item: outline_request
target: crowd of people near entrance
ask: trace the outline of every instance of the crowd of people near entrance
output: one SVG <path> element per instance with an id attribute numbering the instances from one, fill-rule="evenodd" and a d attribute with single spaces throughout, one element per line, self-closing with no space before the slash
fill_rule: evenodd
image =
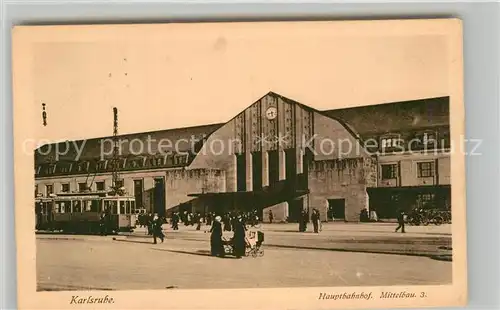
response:
<path id="1" fill-rule="evenodd" d="M 186 211 L 182 212 L 174 212 L 171 217 L 170 222 L 172 230 L 179 230 L 179 225 L 186 226 L 196 226 L 196 230 L 201 230 L 202 226 L 211 226 L 210 232 L 214 231 L 217 233 L 217 226 L 221 225 L 220 230 L 222 231 L 236 232 L 236 240 L 240 240 L 240 236 L 242 232 L 246 231 L 247 226 L 253 227 L 257 227 L 261 221 L 255 209 L 255 211 L 243 212 L 228 212 L 219 216 L 214 212 L 210 212 L 203 216 L 199 213 L 194 213 Z M 154 238 L 154 243 L 156 244 L 159 238 L 163 243 L 165 237 L 162 230 L 162 224 L 168 224 L 168 220 L 164 217 L 149 213 L 150 214 L 141 214 L 138 216 L 136 226 L 143 228 L 147 228 L 147 234 Z M 236 252 L 240 248 L 236 245 Z"/>

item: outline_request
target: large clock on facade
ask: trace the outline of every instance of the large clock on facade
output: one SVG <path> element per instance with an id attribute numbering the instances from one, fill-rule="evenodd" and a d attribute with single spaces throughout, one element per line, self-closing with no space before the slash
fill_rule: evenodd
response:
<path id="1" fill-rule="evenodd" d="M 266 111 L 265 113 L 266 117 L 268 120 L 272 120 L 276 118 L 277 116 L 277 108 L 275 107 L 269 107 Z"/>

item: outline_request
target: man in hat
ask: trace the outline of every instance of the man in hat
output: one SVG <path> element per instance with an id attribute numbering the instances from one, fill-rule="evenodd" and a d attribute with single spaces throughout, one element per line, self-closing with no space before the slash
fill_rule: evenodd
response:
<path id="1" fill-rule="evenodd" d="M 157 244 L 157 238 L 161 238 L 160 239 L 163 244 L 164 240 L 164 236 L 162 228 L 163 222 L 162 218 L 160 218 L 156 213 L 153 218 L 152 223 L 153 230 L 152 232 L 154 240 L 154 244 Z"/>

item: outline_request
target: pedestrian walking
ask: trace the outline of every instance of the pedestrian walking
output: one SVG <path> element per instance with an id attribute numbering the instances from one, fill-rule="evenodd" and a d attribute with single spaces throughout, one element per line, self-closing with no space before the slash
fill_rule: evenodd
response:
<path id="1" fill-rule="evenodd" d="M 313 209 L 313 213 L 312 214 L 311 219 L 313 223 L 314 234 L 315 233 L 319 233 L 320 219 L 320 215 L 318 210 L 317 209 Z"/>
<path id="2" fill-rule="evenodd" d="M 100 227 L 100 235 L 103 236 L 107 235 L 106 218 L 106 216 L 103 212 L 100 217 L 99 225 Z"/>
<path id="3" fill-rule="evenodd" d="M 176 212 L 175 212 L 172 217 L 172 229 L 174 230 L 178 230 L 179 228 L 179 222 L 180 218 L 178 213 Z"/>
<path id="4" fill-rule="evenodd" d="M 273 222 L 274 216 L 272 210 L 270 210 L 269 213 L 269 219 L 271 225 Z"/>
<path id="5" fill-rule="evenodd" d="M 157 244 L 157 238 L 159 238 L 163 244 L 164 240 L 164 236 L 165 237 L 163 233 L 162 226 L 164 222 L 162 218 L 158 217 L 155 213 L 155 215 L 152 221 L 153 231 L 152 231 L 154 242 L 154 244 Z"/>
<path id="6" fill-rule="evenodd" d="M 147 235 L 153 235 L 153 216 L 150 214 L 148 214 L 146 218 L 147 231 Z"/>
<path id="7" fill-rule="evenodd" d="M 401 229 L 401 233 L 405 233 L 405 212 L 402 210 L 401 209 L 398 213 L 397 218 L 398 224 L 399 224 L 395 231 L 396 232 L 398 232 L 400 228 Z"/>
<path id="8" fill-rule="evenodd" d="M 200 230 L 201 228 L 201 224 L 202 226 L 203 219 L 199 213 L 198 213 L 196 217 L 197 219 L 197 223 L 196 230 Z"/>
<path id="9" fill-rule="evenodd" d="M 212 218 L 213 218 L 211 213 L 208 213 L 206 217 L 206 222 L 207 226 L 210 226 L 212 223 Z"/>

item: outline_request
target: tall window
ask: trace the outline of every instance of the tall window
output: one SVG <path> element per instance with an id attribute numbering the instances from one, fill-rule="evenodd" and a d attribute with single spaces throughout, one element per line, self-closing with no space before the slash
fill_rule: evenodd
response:
<path id="1" fill-rule="evenodd" d="M 272 151 L 268 151 L 268 155 L 269 179 L 269 185 L 272 186 L 276 185 L 279 181 L 279 155 L 278 151 L 274 150 Z"/>
<path id="2" fill-rule="evenodd" d="M 246 191 L 246 158 L 244 153 L 236 155 L 236 164 L 237 184 L 237 191 Z"/>
<path id="3" fill-rule="evenodd" d="M 53 194 L 53 185 L 46 185 L 46 194 L 47 196 L 51 194 Z"/>
<path id="4" fill-rule="evenodd" d="M 258 191 L 258 190 L 262 189 L 262 152 L 256 152 L 252 153 L 252 173 L 253 187 L 252 187 L 254 191 Z"/>
<path id="5" fill-rule="evenodd" d="M 383 180 L 392 179 L 396 179 L 397 177 L 397 164 L 383 164 L 385 165 L 381 165 L 381 176 Z"/>
<path id="6" fill-rule="evenodd" d="M 98 181 L 100 182 L 96 182 L 96 189 L 97 191 L 101 191 L 105 190 L 105 182 L 103 181 Z"/>
<path id="7" fill-rule="evenodd" d="M 422 178 L 429 177 L 433 177 L 434 175 L 434 162 L 419 162 L 418 164 L 417 162 L 418 176 L 418 177 Z"/>
<path id="8" fill-rule="evenodd" d="M 69 192 L 70 192 L 70 184 L 68 183 L 64 183 L 66 184 L 62 184 L 61 189 L 61 191 L 66 193 Z"/>

